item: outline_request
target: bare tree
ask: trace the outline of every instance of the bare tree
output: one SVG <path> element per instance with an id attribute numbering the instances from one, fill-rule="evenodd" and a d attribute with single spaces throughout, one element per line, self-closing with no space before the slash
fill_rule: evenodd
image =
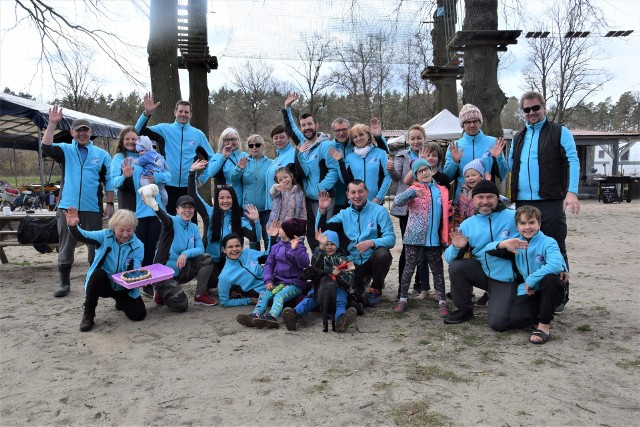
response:
<path id="1" fill-rule="evenodd" d="M 297 53 L 301 65 L 296 67 L 291 67 L 295 74 L 292 76 L 300 88 L 304 98 L 307 102 L 307 111 L 315 116 L 318 112 L 322 105 L 319 100 L 321 92 L 330 87 L 332 83 L 330 79 L 323 74 L 323 68 L 331 54 L 332 48 L 332 43 L 321 34 L 315 33 L 312 35 L 304 35 Z"/>
<path id="2" fill-rule="evenodd" d="M 348 97 L 352 104 L 352 117 L 357 120 L 365 122 L 375 115 L 384 121 L 384 109 L 383 98 L 384 92 L 390 88 L 392 81 L 392 58 L 393 52 L 388 43 L 391 38 L 389 34 L 379 32 L 374 34 L 368 34 L 363 39 L 357 40 L 341 48 L 336 47 L 336 53 L 339 59 L 338 69 L 332 73 L 331 78 L 333 85 Z"/>
<path id="3" fill-rule="evenodd" d="M 113 61 L 131 84 L 140 85 L 139 77 L 132 71 L 137 69 L 127 58 L 129 48 L 137 48 L 134 45 L 127 43 L 116 34 L 98 26 L 88 25 L 75 21 L 68 16 L 59 8 L 54 8 L 49 1 L 38 0 L 15 0 L 15 23 L 9 30 L 27 25 L 38 33 L 41 43 L 37 69 L 42 70 L 46 65 L 53 76 L 56 56 L 66 61 L 68 52 L 74 49 L 81 51 L 100 51 Z M 74 9 L 81 11 L 77 15 L 95 18 L 106 23 L 118 22 L 119 16 L 109 8 L 116 4 L 98 0 L 73 1 Z"/>
<path id="4" fill-rule="evenodd" d="M 99 94 L 99 89 L 101 82 L 91 71 L 91 65 L 93 61 L 93 54 L 89 52 L 80 52 L 75 49 L 65 58 L 56 56 L 54 68 L 57 72 L 53 74 L 56 91 L 61 97 L 60 102 L 63 105 L 74 110 L 88 113 L 92 113 L 93 108 L 95 101 Z"/>
<path id="5" fill-rule="evenodd" d="M 237 105 L 242 115 L 248 122 L 252 133 L 258 133 L 263 123 L 263 119 L 267 113 L 269 104 L 269 95 L 275 91 L 276 85 L 272 76 L 274 69 L 261 60 L 255 61 L 246 60 L 242 66 L 231 69 L 231 78 L 234 85 L 242 96 L 236 99 Z"/>
<path id="6" fill-rule="evenodd" d="M 601 11 L 588 0 L 570 0 L 566 2 L 555 2 L 548 13 L 549 21 L 536 23 L 538 29 L 544 29 L 551 25 L 553 36 L 546 38 L 532 38 L 526 39 L 531 49 L 526 67 L 522 70 L 525 77 L 526 89 L 539 91 L 552 107 L 549 116 L 553 122 L 564 123 L 574 111 L 575 106 L 583 103 L 588 97 L 601 89 L 605 83 L 611 80 L 611 75 L 604 70 L 591 66 L 599 58 L 593 38 L 565 36 L 572 32 L 593 31 L 598 29 L 604 21 Z"/>

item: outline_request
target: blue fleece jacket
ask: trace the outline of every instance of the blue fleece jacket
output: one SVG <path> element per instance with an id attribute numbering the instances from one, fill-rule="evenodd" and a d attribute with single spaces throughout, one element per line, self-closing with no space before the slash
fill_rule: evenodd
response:
<path id="1" fill-rule="evenodd" d="M 218 279 L 218 293 L 221 306 L 225 307 L 242 306 L 248 305 L 252 302 L 250 298 L 230 298 L 230 290 L 232 285 L 237 285 L 241 287 L 244 292 L 253 291 L 259 293 L 267 289 L 263 280 L 263 268 L 259 263 L 258 259 L 268 254 L 269 250 L 263 251 L 258 251 L 248 248 L 244 248 L 238 260 L 227 259 Z"/>
<path id="2" fill-rule="evenodd" d="M 467 237 L 473 258 L 479 261 L 486 275 L 492 279 L 504 282 L 513 282 L 515 276 L 512 268 L 511 261 L 488 255 L 486 251 L 490 243 L 510 238 L 518 234 L 514 218 L 515 211 L 502 207 L 501 210 L 495 211 L 488 215 L 476 214 L 464 220 L 460 226 L 461 233 Z M 450 264 L 459 257 L 461 249 L 457 248 L 452 244 L 445 250 L 444 259 Z"/>
<path id="3" fill-rule="evenodd" d="M 239 160 L 244 157 L 248 157 L 248 154 L 237 148 L 226 158 L 220 153 L 216 153 L 214 157 L 209 162 L 205 175 L 213 179 L 221 171 L 224 176 L 226 185 L 231 185 L 236 193 L 239 202 L 243 201 L 243 186 L 241 176 L 242 175 L 233 173 L 237 166 Z M 221 184 L 221 182 L 217 182 L 216 184 Z"/>
<path id="4" fill-rule="evenodd" d="M 291 165 L 290 166 L 293 173 L 294 158 L 296 151 L 293 145 L 289 143 L 282 149 L 276 149 L 276 158 L 274 159 L 265 173 L 266 194 L 265 199 L 265 209 L 270 210 L 272 206 L 272 201 L 269 190 L 275 182 L 275 174 L 278 169 Z"/>
<path id="5" fill-rule="evenodd" d="M 159 134 L 165 140 L 164 155 L 169 168 L 172 173 L 169 182 L 166 184 L 173 187 L 187 187 L 188 174 L 191 166 L 196 157 L 196 150 L 201 147 L 207 154 L 210 160 L 214 154 L 206 137 L 203 132 L 187 123 L 183 125 L 175 121 L 172 123 L 162 123 L 147 127 L 152 131 Z M 149 118 L 142 113 L 135 126 L 136 131 L 140 132 L 145 127 Z M 206 173 L 199 177 L 200 182 L 204 183 L 208 178 Z"/>
<path id="6" fill-rule="evenodd" d="M 528 249 L 520 250 L 515 256 L 516 269 L 524 279 L 524 283 L 518 283 L 518 289 L 517 296 L 526 295 L 526 289 L 525 284 L 534 290 L 538 289 L 539 282 L 547 275 L 550 274 L 557 275 L 564 271 L 568 271 L 566 264 L 558 245 L 554 238 L 546 236 L 541 230 L 528 241 L 529 245 Z M 487 247 L 487 251 L 495 250 L 499 242 L 492 242 Z M 523 240 L 527 240 L 518 234 L 513 237 Z"/>
<path id="7" fill-rule="evenodd" d="M 447 149 L 445 163 L 443 171 L 452 181 L 455 176 L 457 170 L 458 172 L 456 191 L 454 197 L 454 204 L 456 203 L 464 181 L 464 175 L 463 170 L 465 165 L 475 159 L 481 159 L 486 173 L 491 172 L 491 168 L 493 163 L 490 148 L 495 144 L 496 138 L 486 135 L 480 130 L 477 135 L 471 136 L 465 133 L 457 142 L 459 150 L 463 149 L 462 156 L 457 164 L 453 159 L 449 149 Z M 505 158 L 504 153 L 496 159 L 500 176 L 500 179 L 505 179 L 509 171 Z"/>
<path id="8" fill-rule="evenodd" d="M 382 202 L 391 184 L 391 177 L 387 171 L 386 164 L 388 159 L 387 154 L 384 150 L 372 146 L 372 148 L 363 159 L 354 152 L 349 154 L 346 159 L 346 165 L 349 169 L 354 179 L 359 179 L 363 181 L 369 192 L 368 197 L 369 201 L 375 198 Z"/>
<path id="9" fill-rule="evenodd" d="M 144 173 L 144 168 L 136 164 L 132 164 L 134 171 L 132 177 L 132 182 L 135 193 L 136 205 L 135 214 L 137 218 L 142 218 L 155 216 L 155 212 L 145 204 L 143 202 L 138 192 L 140 177 Z M 118 153 L 113 157 L 111 164 L 111 169 L 110 174 L 114 189 L 122 189 L 126 179 L 122 172 L 122 164 L 125 160 L 125 155 Z M 169 170 L 162 172 L 154 172 L 154 179 L 157 184 L 167 184 L 171 178 L 171 174 Z M 137 153 L 126 151 L 126 158 L 127 157 L 138 158 Z M 155 198 L 159 206 L 163 207 L 160 193 Z"/>
<path id="10" fill-rule="evenodd" d="M 334 147 L 334 145 L 327 134 L 320 133 L 314 145 L 304 152 L 297 154 L 300 166 L 305 175 L 303 186 L 304 191 L 307 198 L 314 200 L 318 200 L 318 192 L 333 190 L 335 185 L 339 178 L 339 172 L 338 163 L 328 153 L 329 148 Z M 302 143 L 307 140 L 303 133 L 299 130 L 294 121 L 290 107 L 286 109 L 286 125 L 290 125 L 297 139 Z M 327 170 L 325 176 L 321 178 L 320 162 L 324 161 Z"/>
<path id="11" fill-rule="evenodd" d="M 55 143 L 50 146 L 42 144 L 42 151 L 61 164 L 63 168 L 63 186 L 58 208 L 67 209 L 72 206 L 83 212 L 102 212 L 102 200 L 97 197 L 101 194 L 101 184 L 104 184 L 104 191 L 114 191 L 110 173 L 111 158 L 107 152 L 90 142 L 86 146 L 88 152 L 84 161 L 79 151 L 77 141 L 73 140 L 70 144 L 66 143 Z"/>
<path id="12" fill-rule="evenodd" d="M 389 214 L 386 208 L 377 204 L 368 202 L 359 210 L 355 209 L 351 206 L 342 210 L 327 221 L 326 215 L 320 215 L 319 210 L 317 216 L 316 229 L 330 230 L 345 234 L 350 242 L 348 248 L 350 258 L 355 264 L 362 265 L 369 259 L 377 247 L 385 247 L 389 249 L 394 247 L 396 240 L 394 228 Z M 374 243 L 374 247 L 361 254 L 355 246 L 360 242 L 371 239 Z"/>
<path id="13" fill-rule="evenodd" d="M 539 195 L 540 183 L 540 179 L 538 166 L 538 141 L 541 129 L 547 119 L 547 118 L 533 125 L 526 123 L 526 133 L 524 136 L 520 162 L 525 167 L 520 167 L 518 179 L 519 184 L 517 197 L 511 197 L 517 200 L 542 200 Z M 574 138 L 570 132 L 566 127 L 562 127 L 560 144 L 564 148 L 567 159 L 569 163 L 569 184 L 568 191 L 578 194 L 578 189 L 580 170 L 580 166 Z M 513 151 L 511 149 L 509 159 L 509 169 L 511 170 L 513 166 Z M 529 165 L 535 165 L 535 167 L 529 167 Z"/>
<path id="14" fill-rule="evenodd" d="M 244 169 L 241 168 L 236 165 L 231 174 L 231 178 L 232 182 L 240 182 L 242 187 L 242 199 L 238 199 L 240 203 L 245 209 L 248 204 L 252 204 L 260 211 L 266 210 L 266 200 L 267 196 L 266 177 L 267 171 L 270 167 L 273 161 L 264 155 L 257 159 L 250 157 L 248 163 Z"/>
<path id="15" fill-rule="evenodd" d="M 169 215 L 173 222 L 174 236 L 170 250 L 169 258 L 166 265 L 174 270 L 174 277 L 179 276 L 180 270 L 176 264 L 178 257 L 183 254 L 188 258 L 196 257 L 204 253 L 204 246 L 197 225 L 190 221 L 184 221 L 178 216 L 173 216 Z"/>
<path id="16" fill-rule="evenodd" d="M 101 268 L 109 275 L 109 279 L 113 290 L 118 291 L 126 291 L 127 289 L 114 282 L 110 276 L 114 274 L 141 267 L 141 265 L 144 255 L 144 247 L 142 242 L 133 234 L 131 238 L 125 243 L 119 244 L 116 239 L 114 232 L 110 229 L 106 229 L 95 231 L 86 231 L 78 227 L 69 227 L 70 231 L 79 241 L 90 244 L 94 244 L 96 248 L 95 258 L 86 275 L 85 288 L 86 289 L 89 279 L 99 264 L 102 263 Z M 134 299 L 140 297 L 140 288 L 135 288 L 128 291 L 128 296 Z"/>

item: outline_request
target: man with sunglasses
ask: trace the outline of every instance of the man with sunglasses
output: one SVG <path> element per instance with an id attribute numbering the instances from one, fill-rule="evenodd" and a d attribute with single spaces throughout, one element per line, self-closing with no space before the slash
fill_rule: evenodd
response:
<path id="1" fill-rule="evenodd" d="M 514 137 L 509 156 L 509 166 L 512 172 L 511 181 L 511 196 L 516 202 L 517 207 L 528 205 L 536 207 L 542 212 L 541 231 L 556 240 L 568 266 L 565 240 L 567 235 L 567 228 L 565 211 L 568 207 L 571 213 L 579 214 L 580 204 L 577 196 L 580 171 L 580 166 L 574 138 L 566 127 L 549 121 L 546 116 L 545 100 L 539 92 L 527 92 L 520 98 L 520 104 L 525 120 L 525 128 Z M 562 311 L 569 297 L 568 293 L 569 287 L 566 283 L 566 294 L 563 302 L 555 311 Z M 569 277 L 567 273 L 561 273 L 561 279 L 567 282 Z"/>

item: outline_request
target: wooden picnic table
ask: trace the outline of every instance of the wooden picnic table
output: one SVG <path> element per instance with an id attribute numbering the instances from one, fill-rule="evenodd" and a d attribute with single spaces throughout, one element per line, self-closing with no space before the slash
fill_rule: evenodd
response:
<path id="1" fill-rule="evenodd" d="M 4 251 L 4 247 L 9 246 L 33 246 L 33 244 L 21 244 L 18 240 L 18 228 L 21 219 L 27 216 L 44 219 L 52 218 L 56 216 L 56 211 L 41 210 L 37 210 L 33 213 L 28 213 L 25 211 L 13 211 L 11 215 L 5 215 L 0 211 L 0 262 L 4 264 L 8 263 L 8 260 Z M 57 247 L 59 243 L 50 243 L 49 246 L 53 248 Z"/>

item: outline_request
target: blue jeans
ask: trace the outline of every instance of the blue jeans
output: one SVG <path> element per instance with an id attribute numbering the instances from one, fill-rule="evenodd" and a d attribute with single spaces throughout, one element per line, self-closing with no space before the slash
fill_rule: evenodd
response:
<path id="1" fill-rule="evenodd" d="M 312 288 L 308 293 L 306 298 L 298 304 L 295 308 L 295 310 L 298 316 L 301 317 L 305 315 L 309 312 L 318 308 L 319 306 L 318 299 L 313 297 L 314 290 Z M 336 307 L 335 320 L 337 321 L 346 311 L 347 301 L 348 295 L 346 291 L 341 288 L 337 288 L 336 299 Z"/>

